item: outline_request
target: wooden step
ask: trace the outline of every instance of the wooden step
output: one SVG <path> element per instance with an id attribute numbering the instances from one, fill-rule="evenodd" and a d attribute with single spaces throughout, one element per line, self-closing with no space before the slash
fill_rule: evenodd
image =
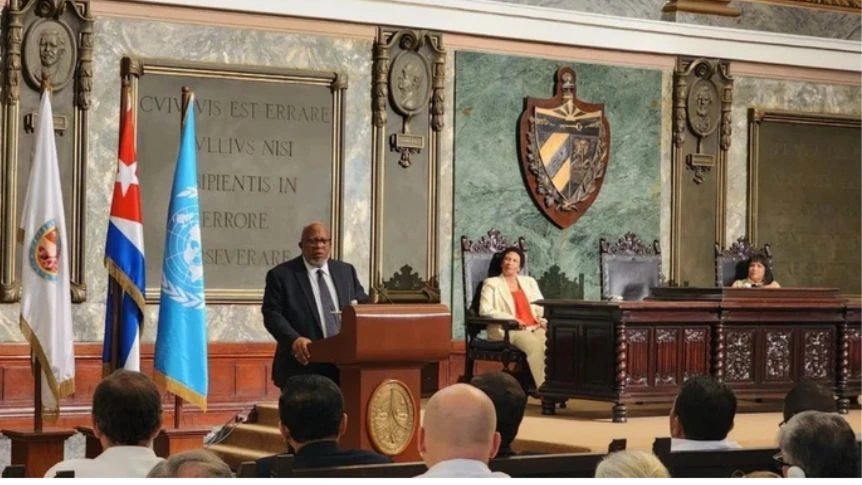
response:
<path id="1" fill-rule="evenodd" d="M 257 451 L 266 452 L 270 454 L 282 452 L 288 449 L 278 428 L 252 423 L 244 423 L 236 426 L 221 444 L 246 448 Z"/>
<path id="2" fill-rule="evenodd" d="M 253 461 L 274 454 L 269 452 L 222 444 L 207 446 L 208 450 L 216 454 L 224 460 L 233 470 L 237 469 L 240 463 L 247 461 Z"/>
<path id="3" fill-rule="evenodd" d="M 256 418 L 254 422 L 258 424 L 271 426 L 277 428 L 278 428 L 280 420 L 278 410 L 278 405 L 276 401 L 271 403 L 259 403 L 255 405 L 255 410 Z"/>

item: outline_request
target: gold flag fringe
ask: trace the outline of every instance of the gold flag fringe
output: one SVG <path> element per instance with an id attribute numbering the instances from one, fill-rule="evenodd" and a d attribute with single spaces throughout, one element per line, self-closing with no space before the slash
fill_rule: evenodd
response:
<path id="1" fill-rule="evenodd" d="M 53 421 L 59 416 L 59 403 L 60 399 L 64 398 L 75 392 L 75 381 L 74 377 L 65 380 L 58 383 L 55 376 L 50 371 L 51 367 L 50 363 L 38 338 L 33 331 L 29 324 L 22 315 L 20 319 L 19 327 L 29 344 L 41 366 L 42 373 L 46 379 L 49 388 L 52 393 L 57 404 L 57 409 L 42 410 L 43 416 Z M 34 376 L 37 385 L 41 385 L 41 376 Z"/>
<path id="2" fill-rule="evenodd" d="M 141 326 L 139 328 L 139 333 L 143 332 L 143 325 L 145 318 L 145 309 L 146 305 L 144 296 L 138 287 L 133 283 L 122 269 L 110 258 L 105 257 L 105 266 L 110 276 L 118 283 L 125 293 L 129 294 L 135 302 L 142 314 Z"/>
<path id="3" fill-rule="evenodd" d="M 198 393 L 176 380 L 155 369 L 154 376 L 155 382 L 162 385 L 167 391 L 196 406 L 204 412 L 207 412 L 207 397 Z"/>

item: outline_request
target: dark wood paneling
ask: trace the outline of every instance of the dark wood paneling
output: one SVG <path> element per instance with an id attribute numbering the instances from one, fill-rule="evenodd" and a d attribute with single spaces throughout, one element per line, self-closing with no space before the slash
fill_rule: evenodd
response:
<path id="1" fill-rule="evenodd" d="M 233 343 L 211 342 L 208 349 L 209 365 L 209 383 L 208 412 L 203 414 L 198 408 L 188 404 L 184 406 L 183 423 L 190 426 L 221 424 L 239 411 L 260 401 L 273 401 L 277 399 L 279 390 L 270 382 L 270 367 L 275 345 L 269 342 L 253 343 Z M 34 383 L 29 364 L 29 346 L 25 344 L 7 344 L 0 344 L 0 428 L 32 428 Z M 102 343 L 76 343 L 75 348 L 76 376 L 76 393 L 61 401 L 61 416 L 55 426 L 66 427 L 90 424 L 90 405 L 94 389 L 101 379 L 102 366 L 101 357 Z M 148 375 L 153 376 L 153 344 L 143 344 L 141 351 L 141 369 Z M 169 423 L 173 418 L 173 398 L 166 393 L 164 397 L 164 422 Z"/>

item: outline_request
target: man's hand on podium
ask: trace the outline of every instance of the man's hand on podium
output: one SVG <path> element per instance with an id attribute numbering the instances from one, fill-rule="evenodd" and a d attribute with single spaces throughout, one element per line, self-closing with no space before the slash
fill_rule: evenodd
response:
<path id="1" fill-rule="evenodd" d="M 292 343 L 292 349 L 294 358 L 302 365 L 308 365 L 310 358 L 310 352 L 308 346 L 311 342 L 311 340 L 305 337 L 299 337 Z"/>

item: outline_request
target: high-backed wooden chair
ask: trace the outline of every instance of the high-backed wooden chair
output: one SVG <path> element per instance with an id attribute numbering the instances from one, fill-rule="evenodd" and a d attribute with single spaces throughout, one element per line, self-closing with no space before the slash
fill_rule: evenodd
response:
<path id="1" fill-rule="evenodd" d="M 479 316 L 479 303 L 483 281 L 488 277 L 497 276 L 501 273 L 501 251 L 512 246 L 497 230 L 491 230 L 475 242 L 465 236 L 461 236 L 461 252 L 465 321 L 465 366 L 464 373 L 459 380 L 467 383 L 474 375 L 474 365 L 477 360 L 501 362 L 504 370 L 517 378 L 527 392 L 535 393 L 535 386 L 526 361 L 525 353 L 510 343 L 509 330 L 518 328 L 518 322 L 514 320 L 502 320 Z M 481 337 L 480 333 L 492 324 L 502 325 L 504 336 L 502 341 L 489 340 Z M 524 238 L 519 238 L 516 245 L 525 253 L 525 259 L 521 274 L 527 274 L 527 250 Z"/>
<path id="2" fill-rule="evenodd" d="M 649 296 L 651 288 L 659 286 L 662 279 L 661 270 L 661 253 L 659 241 L 655 239 L 650 246 L 644 245 L 633 232 L 628 232 L 614 244 L 603 238 L 599 241 L 601 283 L 601 299 L 620 299 L 626 301 L 639 301 Z"/>
<path id="3" fill-rule="evenodd" d="M 748 260 L 754 254 L 758 253 L 765 256 L 770 267 L 772 266 L 772 254 L 770 245 L 767 243 L 760 249 L 752 247 L 750 241 L 744 236 L 739 238 L 729 247 L 724 250 L 718 242 L 715 243 L 715 287 L 728 287 L 732 285 L 734 281 L 747 278 L 748 272 Z"/>

